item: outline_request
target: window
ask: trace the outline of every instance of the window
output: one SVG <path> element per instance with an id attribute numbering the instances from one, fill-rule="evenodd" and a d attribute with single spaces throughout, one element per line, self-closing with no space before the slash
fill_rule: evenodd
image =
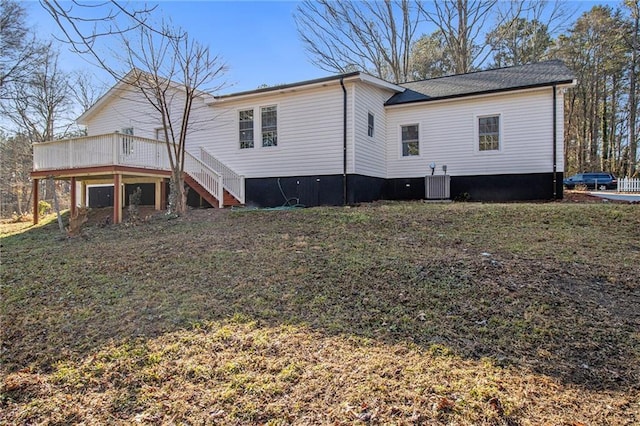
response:
<path id="1" fill-rule="evenodd" d="M 133 138 L 134 130 L 132 126 L 128 128 L 123 128 L 121 131 L 122 135 L 122 154 L 128 155 L 133 153 Z"/>
<path id="2" fill-rule="evenodd" d="M 407 125 L 401 126 L 402 155 L 403 157 L 410 156 L 419 156 L 419 127 L 416 123 L 415 125 Z"/>
<path id="3" fill-rule="evenodd" d="M 251 109 L 247 110 L 243 110 L 239 111 L 239 133 L 240 149 L 254 148 L 254 123 L 253 119 L 254 111 Z"/>
<path id="4" fill-rule="evenodd" d="M 263 147 L 277 146 L 277 106 L 270 106 L 268 107 L 261 107 L 262 144 Z"/>
<path id="5" fill-rule="evenodd" d="M 374 116 L 373 114 L 369 112 L 368 115 L 368 136 L 370 137 L 374 137 Z"/>
<path id="6" fill-rule="evenodd" d="M 495 115 L 493 116 L 478 117 L 478 130 L 479 144 L 478 146 L 480 151 L 494 151 L 500 149 L 500 115 Z"/>

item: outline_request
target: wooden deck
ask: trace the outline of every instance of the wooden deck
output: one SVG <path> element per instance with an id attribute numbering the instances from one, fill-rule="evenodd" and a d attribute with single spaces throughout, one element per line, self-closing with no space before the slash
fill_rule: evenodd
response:
<path id="1" fill-rule="evenodd" d="M 163 185 L 171 175 L 169 158 L 166 144 L 161 141 L 117 133 L 38 143 L 34 145 L 34 166 L 32 174 L 34 188 L 34 206 L 38 205 L 37 194 L 39 180 L 49 178 L 71 180 L 72 214 L 77 204 L 86 205 L 86 186 L 93 184 L 114 184 L 114 223 L 119 223 L 122 219 L 122 207 L 124 203 L 122 187 L 129 183 L 154 183 L 156 187 L 156 210 L 166 208 L 166 196 Z M 200 159 L 187 152 L 185 159 L 185 182 L 213 207 L 240 204 L 244 202 L 230 192 L 244 194 L 244 178 L 232 172 L 204 150 L 200 150 Z M 81 200 L 77 199 L 76 192 L 78 183 L 81 189 Z M 231 186 L 227 191 L 224 185 L 225 178 Z M 34 223 L 37 223 L 37 214 L 34 214 Z M 217 166 L 220 172 L 213 168 Z"/>

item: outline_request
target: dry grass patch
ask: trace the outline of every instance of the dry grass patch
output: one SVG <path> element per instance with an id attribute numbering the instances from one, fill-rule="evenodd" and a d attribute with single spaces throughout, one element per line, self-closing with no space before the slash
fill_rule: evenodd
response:
<path id="1" fill-rule="evenodd" d="M 463 204 L 383 203 L 351 208 L 321 208 L 292 211 L 194 211 L 188 218 L 171 220 L 157 218 L 139 226 L 88 227 L 82 239 L 61 241 L 53 224 L 2 238 L 2 352 L 1 423 L 175 424 L 467 424 L 518 425 L 637 424 L 640 420 L 640 217 L 637 206 L 611 204 Z"/>

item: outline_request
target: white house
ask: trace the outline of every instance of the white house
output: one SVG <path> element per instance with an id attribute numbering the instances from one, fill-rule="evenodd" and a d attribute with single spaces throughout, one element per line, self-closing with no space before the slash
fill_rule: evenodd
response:
<path id="1" fill-rule="evenodd" d="M 436 196 L 477 200 L 545 200 L 561 198 L 564 165 L 563 96 L 565 89 L 575 85 L 574 75 L 561 61 L 544 62 L 400 84 L 393 84 L 360 72 L 219 96 L 202 94 L 192 110 L 193 125 L 188 134 L 187 181 L 199 197 L 191 201 L 220 205 L 236 203 L 259 206 L 275 206 L 294 203 L 308 206 L 349 204 L 384 199 L 424 199 L 431 183 L 450 180 L 447 192 L 436 191 Z M 81 183 L 82 187 L 113 184 L 114 218 L 118 221 L 128 188 L 143 185 L 147 202 L 162 208 L 168 174 L 160 117 L 141 97 L 120 82 L 77 120 L 88 127 L 88 137 L 34 145 L 34 182 L 48 175 Z M 86 189 L 82 190 L 80 203 L 86 203 Z M 432 175 L 449 177 L 424 179 Z"/>

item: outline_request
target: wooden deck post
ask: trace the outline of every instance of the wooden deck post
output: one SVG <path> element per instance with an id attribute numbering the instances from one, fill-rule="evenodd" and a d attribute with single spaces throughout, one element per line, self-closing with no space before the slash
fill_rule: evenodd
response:
<path id="1" fill-rule="evenodd" d="M 77 209 L 77 196 L 76 191 L 77 193 L 76 184 L 76 178 L 71 176 L 70 181 L 70 213 L 72 217 L 76 215 L 75 214 Z"/>
<path id="2" fill-rule="evenodd" d="M 85 181 L 81 181 L 81 192 L 80 196 L 81 202 L 80 204 L 85 207 L 87 207 L 87 185 Z"/>
<path id="3" fill-rule="evenodd" d="M 155 182 L 155 210 L 162 210 L 162 193 L 163 179 L 157 179 Z"/>
<path id="4" fill-rule="evenodd" d="M 37 225 L 39 220 L 39 213 L 38 209 L 39 199 L 39 180 L 37 179 L 33 179 L 32 183 L 33 205 L 33 225 Z"/>
<path id="5" fill-rule="evenodd" d="M 161 188 L 161 193 L 160 200 L 161 210 L 167 208 L 167 198 L 166 183 L 166 179 L 162 179 L 161 181 L 160 190 Z"/>
<path id="6" fill-rule="evenodd" d="M 114 184 L 114 195 L 113 204 L 114 208 L 113 223 L 117 224 L 121 223 L 122 219 L 122 207 L 121 203 L 122 199 L 121 188 L 121 175 L 115 174 L 113 178 Z"/>

